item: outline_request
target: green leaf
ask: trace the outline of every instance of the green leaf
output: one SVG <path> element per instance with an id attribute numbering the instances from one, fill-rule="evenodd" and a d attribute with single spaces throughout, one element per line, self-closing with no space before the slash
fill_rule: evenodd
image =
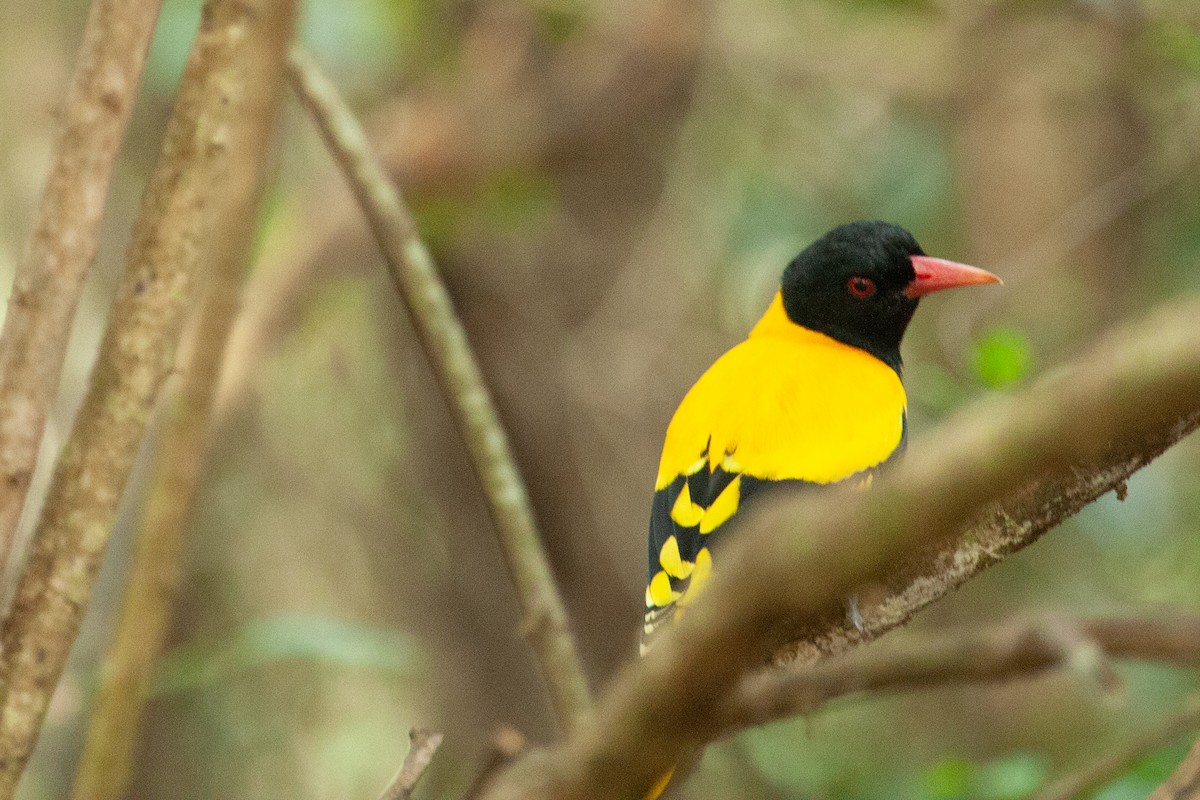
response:
<path id="1" fill-rule="evenodd" d="M 973 796 L 982 800 L 1020 800 L 1030 796 L 1033 791 L 1046 780 L 1049 774 L 1049 765 L 1045 759 L 1032 754 L 1021 753 L 1004 757 L 991 761 L 980 769 L 976 778 Z"/>
<path id="2" fill-rule="evenodd" d="M 1175 742 L 1138 761 L 1131 770 L 1131 774 L 1147 780 L 1157 785 L 1162 782 L 1173 773 L 1187 755 L 1193 743 L 1193 738 L 1181 734 Z"/>
<path id="3" fill-rule="evenodd" d="M 931 800 L 955 800 L 968 797 L 975 778 L 975 766 L 967 760 L 956 758 L 947 758 L 931 766 L 924 775 L 925 796 Z"/>
<path id="4" fill-rule="evenodd" d="M 1011 387 L 1026 377 L 1032 365 L 1032 349 L 1027 336 L 1018 330 L 1007 328 L 994 328 L 986 333 L 975 346 L 972 362 L 973 371 L 977 379 L 986 386 L 993 389 L 1003 389 Z"/>
<path id="5" fill-rule="evenodd" d="M 287 661 L 308 661 L 328 665 L 359 667 L 404 674 L 412 673 L 418 659 L 418 649 L 411 639 L 395 631 L 370 627 L 342 619 L 305 615 L 280 615 L 250 622 L 227 638 L 216 642 L 188 643 L 167 654 L 159 665 L 153 693 L 157 695 L 171 694 L 204 688 L 224 682 L 236 674 Z"/>
<path id="6" fill-rule="evenodd" d="M 1151 27 L 1151 35 L 1154 49 L 1167 61 L 1195 73 L 1200 73 L 1200 31 L 1190 26 L 1174 21 L 1160 21 Z"/>
<path id="7" fill-rule="evenodd" d="M 1107 786 L 1091 796 L 1091 800 L 1145 800 L 1157 787 L 1161 781 L 1154 782 L 1132 776 L 1126 776 Z"/>

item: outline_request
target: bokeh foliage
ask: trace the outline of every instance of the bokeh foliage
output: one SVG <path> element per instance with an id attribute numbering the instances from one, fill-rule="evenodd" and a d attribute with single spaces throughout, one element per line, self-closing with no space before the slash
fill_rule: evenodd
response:
<path id="1" fill-rule="evenodd" d="M 1200 152 L 1200 14 L 1183 0 L 1073 2 L 732 0 L 728 2 L 316 0 L 305 5 L 304 38 L 358 106 L 443 266 L 510 427 L 596 683 L 634 652 L 651 478 L 666 419 L 691 380 L 754 322 L 788 258 L 838 221 L 879 216 L 909 226 L 929 253 L 981 264 L 1006 278 L 1004 290 L 924 302 L 905 350 L 915 448 L 958 405 L 1035 380 L 1119 319 L 1200 285 Z M 421 796 L 451 797 L 470 781 L 496 724 L 513 724 L 536 741 L 553 733 L 542 691 L 518 631 L 516 607 L 464 458 L 362 221 L 306 122 L 293 106 L 278 149 L 279 179 L 264 226 L 245 323 L 234 349 L 213 452 L 191 533 L 187 591 L 142 743 L 136 797 L 373 797 L 401 758 L 411 724 L 448 732 Z M 1125 693 L 1108 698 L 1075 676 L 842 701 L 811 717 L 750 732 L 712 748 L 687 790 L 687 797 L 1012 799 L 1154 724 L 1197 688 L 1194 673 L 1124 665 Z M 914 620 L 917 629 L 975 625 L 1044 610 L 1083 614 L 1200 603 L 1200 450 L 1190 443 L 1131 480 L 1127 501 L 1109 498 Z M 12 272 L 53 131 L 52 115 L 87 3 L 14 0 L 0 8 L 0 90 L 8 122 L 0 132 L 0 271 Z M 79 326 L 55 429 L 62 431 L 81 393 L 140 186 L 151 165 L 200 4 L 168 0 L 110 208 L 106 242 Z M 141 497 L 135 486 L 97 598 L 23 795 L 30 800 L 64 795 L 128 553 L 125 538 Z M 1136 764 L 1098 798 L 1142 798 L 1181 758 L 1182 741 Z"/>

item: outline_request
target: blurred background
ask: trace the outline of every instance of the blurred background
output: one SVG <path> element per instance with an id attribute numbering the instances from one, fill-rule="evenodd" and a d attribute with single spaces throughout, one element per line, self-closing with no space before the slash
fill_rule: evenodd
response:
<path id="1" fill-rule="evenodd" d="M 792 255 L 835 223 L 881 217 L 909 227 L 928 253 L 980 265 L 1005 277 L 1005 289 L 940 296 L 923 304 L 905 344 L 913 448 L 953 409 L 984 393 L 1009 391 L 1073 356 L 1104 328 L 1200 285 L 1200 6 L 1188 0 L 817 0 L 310 0 L 302 35 L 354 103 L 432 245 L 506 417 L 595 686 L 635 653 L 643 593 L 646 523 L 661 437 L 674 406 L 701 371 L 754 324 Z M 486 758 L 496 727 L 509 724 L 537 743 L 555 730 L 475 480 L 371 238 L 307 120 L 289 97 L 252 280 L 228 356 L 211 454 L 189 535 L 186 589 L 140 743 L 135 798 L 373 798 L 398 766 L 413 724 L 447 733 L 418 797 L 459 797 Z M 839 702 L 809 718 L 750 731 L 711 749 L 683 795 L 692 798 L 1014 798 L 1153 726 L 1198 687 L 1194 672 L 1124 665 L 1125 693 L 1106 698 L 1075 676 Z M 927 631 L 1047 610 L 1086 614 L 1200 605 L 1200 442 L 1187 442 L 1133 479 L 1124 504 L 1110 497 L 919 616 L 910 627 Z M 87 4 L 81 0 L 0 2 L 0 273 L 7 280 L 28 231 Z M 82 311 L 45 452 L 55 453 L 84 390 L 142 187 L 152 165 L 199 12 L 198 0 L 167 0 L 109 206 L 102 251 Z M 102 581 L 21 795 L 31 800 L 67 793 L 98 668 L 110 636 L 146 469 L 131 487 Z M 1183 757 L 1186 739 L 1138 763 L 1099 797 L 1143 798 Z"/>

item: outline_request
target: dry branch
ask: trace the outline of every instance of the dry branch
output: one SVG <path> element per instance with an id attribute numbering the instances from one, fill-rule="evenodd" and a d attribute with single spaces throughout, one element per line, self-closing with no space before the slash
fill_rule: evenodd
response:
<path id="1" fill-rule="evenodd" d="M 723 700 L 749 670 L 761 665 L 778 644 L 803 633 L 804 621 L 842 613 L 844 597 L 894 573 L 897 564 L 959 534 L 985 504 L 1004 499 L 1039 476 L 1064 474 L 1078 464 L 1111 464 L 1128 453 L 1178 439 L 1200 412 L 1200 301 L 1195 300 L 1156 313 L 1142 324 L 1110 337 L 1088 356 L 1023 394 L 959 417 L 865 497 L 838 490 L 802 497 L 769 498 L 748 512 L 738 541 L 733 542 L 705 594 L 642 661 L 617 678 L 591 723 L 541 761 L 517 765 L 488 798 L 541 797 L 572 798 L 604 797 L 637 798 L 686 751 L 699 746 L 720 733 Z M 954 565 L 926 563 L 926 572 L 949 571 Z M 1008 529 L 1021 530 L 1027 519 L 1011 518 Z"/>
<path id="2" fill-rule="evenodd" d="M 417 783 L 431 762 L 443 739 L 443 734 L 415 728 L 410 731 L 410 748 L 400 768 L 380 796 L 378 800 L 409 800 Z"/>
<path id="3" fill-rule="evenodd" d="M 257 230 L 258 209 L 266 175 L 287 50 L 291 43 L 295 14 L 295 0 L 243 0 L 245 33 L 242 45 L 231 56 L 229 68 L 241 81 L 240 103 L 231 113 L 229 140 L 230 168 L 213 228 L 223 233 L 213 241 L 210 279 L 184 351 L 182 380 L 166 394 L 164 430 L 156 451 L 156 468 L 136 534 L 135 547 L 113 641 L 102 674 L 73 791 L 75 800 L 117 800 L 127 795 L 142 709 L 149 694 L 152 677 L 168 633 L 179 582 L 185 531 L 204 462 L 212 404 L 229 333 L 236 316 Z"/>
<path id="4" fill-rule="evenodd" d="M 1165 747 L 1186 733 L 1200 727 L 1200 704 L 1194 703 L 1188 707 L 1110 753 L 1106 754 L 1079 770 L 1053 782 L 1033 795 L 1031 800 L 1071 800 L 1087 796 L 1111 781 L 1139 760 Z"/>
<path id="5" fill-rule="evenodd" d="M 523 627 L 536 656 L 557 716 L 564 728 L 571 729 L 587 715 L 590 704 L 586 679 L 573 637 L 567 625 L 566 613 L 541 544 L 524 482 L 518 470 L 499 416 L 430 252 L 420 238 L 403 200 L 373 155 L 361 127 L 332 84 L 307 54 L 293 49 L 290 76 L 298 96 L 313 117 L 329 149 L 346 176 L 386 256 L 392 278 L 407 308 L 484 490 L 492 520 L 524 613 Z"/>
<path id="6" fill-rule="evenodd" d="M 203 260 L 213 240 L 214 210 L 226 185 L 231 117 L 241 104 L 242 78 L 234 68 L 236 52 L 244 45 L 247 29 L 244 3 L 207 2 L 159 159 L 144 196 L 123 275 L 89 389 L 52 480 L 48 500 L 35 532 L 30 561 L 22 576 L 12 611 L 4 622 L 0 663 L 0 798 L 11 798 L 36 740 L 51 694 L 59 679 L 86 608 L 122 494 L 160 388 L 173 364 L 185 315 L 191 306 Z"/>
<path id="7" fill-rule="evenodd" d="M 17 269 L 0 340 L 0 574 L 4 576 L 50 406 L 56 394 L 70 331 L 84 279 L 96 255 L 101 217 L 113 166 L 127 127 L 151 37 L 163 0 L 97 0 L 91 5 L 74 71 L 63 107 L 63 117 L 50 171 L 37 212 L 34 227 Z"/>
<path id="8" fill-rule="evenodd" d="M 501 771 L 512 763 L 526 749 L 526 742 L 524 736 L 514 728 L 503 726 L 495 732 L 490 742 L 487 754 L 466 792 L 463 796 L 465 800 L 477 800 Z"/>
<path id="9" fill-rule="evenodd" d="M 879 643 L 807 668 L 767 669 L 743 682 L 728 700 L 722 713 L 727 730 L 735 730 L 817 710 L 829 700 L 856 692 L 906 690 L 970 682 L 1028 679 L 1056 669 L 1083 667 L 1085 679 L 1095 679 L 1093 648 L 1102 656 L 1163 662 L 1189 667 L 1200 667 L 1200 617 L 1193 615 L 1157 615 L 1088 620 L 1041 619 L 1017 620 L 991 629 L 950 632 Z M 1112 680 L 1102 670 L 1100 688 L 1112 688 Z"/>

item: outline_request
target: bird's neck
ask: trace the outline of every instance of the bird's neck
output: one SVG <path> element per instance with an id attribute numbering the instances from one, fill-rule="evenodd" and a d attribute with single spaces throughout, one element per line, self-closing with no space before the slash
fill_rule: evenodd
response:
<path id="1" fill-rule="evenodd" d="M 829 344 L 830 340 L 862 350 L 877 358 L 893 369 L 897 374 L 902 376 L 902 362 L 898 347 L 892 348 L 879 347 L 871 343 L 855 341 L 852 337 L 838 335 L 837 331 L 822 332 L 798 324 L 789 317 L 784 306 L 781 293 L 776 292 L 767 310 L 750 332 L 749 337 L 764 336 L 781 336 L 797 340 L 808 340 L 815 344 Z"/>

